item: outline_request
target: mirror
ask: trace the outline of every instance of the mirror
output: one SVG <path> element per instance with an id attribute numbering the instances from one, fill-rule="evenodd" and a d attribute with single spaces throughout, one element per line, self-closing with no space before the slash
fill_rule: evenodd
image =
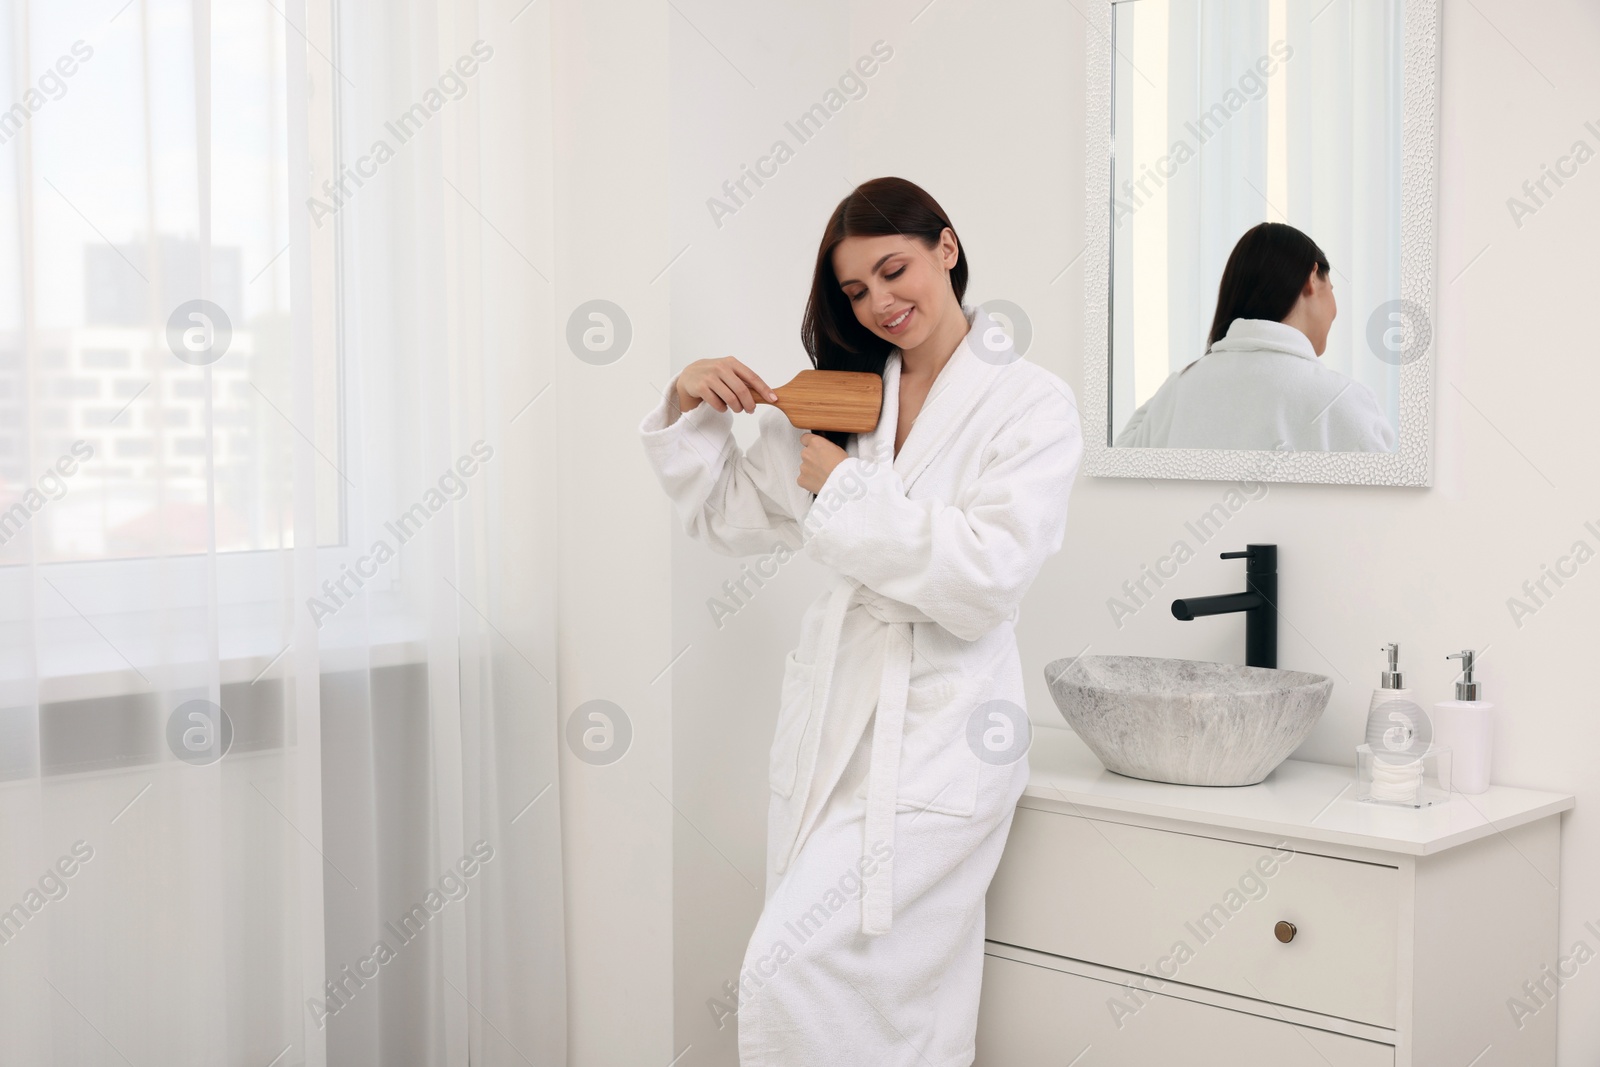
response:
<path id="1" fill-rule="evenodd" d="M 1086 419 L 1089 474 L 1429 485 L 1433 270 L 1436 142 L 1437 0 L 1116 0 L 1094 8 L 1104 32 L 1089 35 L 1088 272 Z"/>

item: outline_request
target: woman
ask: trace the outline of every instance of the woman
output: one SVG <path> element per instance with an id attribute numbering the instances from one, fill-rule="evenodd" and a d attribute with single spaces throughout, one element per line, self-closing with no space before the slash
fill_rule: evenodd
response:
<path id="1" fill-rule="evenodd" d="M 1059 377 L 1018 357 L 992 318 L 962 305 L 968 262 L 951 223 L 929 194 L 902 178 L 879 178 L 857 187 L 834 209 L 819 249 L 801 337 L 815 368 L 880 372 L 885 393 L 877 428 L 862 436 L 805 433 L 769 406 L 748 455 L 731 439 L 732 416 L 775 396 L 762 377 L 733 357 L 691 362 L 640 427 L 647 454 L 690 534 L 728 555 L 769 553 L 781 537 L 823 566 L 827 585 L 803 615 L 799 646 L 785 657 L 780 708 L 770 759 L 766 899 L 741 969 L 737 1012 L 742 1067 L 837 1067 L 847 1064 L 965 1067 L 971 1063 L 982 966 L 985 897 L 1028 775 L 1023 680 L 1013 629 L 1020 601 L 1046 558 L 1058 550 L 1083 443 L 1074 395 Z"/>
<path id="2" fill-rule="evenodd" d="M 1319 363 L 1336 310 L 1327 257 L 1305 233 L 1282 223 L 1262 223 L 1245 232 L 1233 250 L 1224 269 L 1207 349 L 1203 356 L 1169 377 L 1149 400 L 1136 410 L 1115 440 L 1115 446 L 1338 451 L 1393 451 L 1396 439 L 1391 423 L 1368 388 Z"/>

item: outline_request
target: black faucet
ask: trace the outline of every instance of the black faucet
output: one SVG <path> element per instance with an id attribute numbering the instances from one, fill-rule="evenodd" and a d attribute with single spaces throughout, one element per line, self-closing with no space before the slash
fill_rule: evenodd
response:
<path id="1" fill-rule="evenodd" d="M 1277 647 L 1277 610 L 1278 586 L 1276 544 L 1249 544 L 1246 551 L 1220 553 L 1221 559 L 1246 558 L 1246 592 L 1174 600 L 1170 608 L 1175 618 L 1188 622 L 1196 617 L 1244 611 L 1246 618 L 1246 665 L 1276 669 Z"/>

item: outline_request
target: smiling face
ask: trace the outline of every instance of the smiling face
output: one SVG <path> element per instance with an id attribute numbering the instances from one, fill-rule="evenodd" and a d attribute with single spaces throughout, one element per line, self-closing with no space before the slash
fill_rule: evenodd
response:
<path id="1" fill-rule="evenodd" d="M 949 279 L 949 271 L 958 261 L 959 249 L 953 232 L 947 227 L 941 233 L 939 242 L 931 248 L 917 238 L 898 235 L 845 237 L 832 251 L 833 271 L 859 322 L 870 331 L 904 351 L 913 350 L 938 333 L 947 315 L 963 315 Z"/>

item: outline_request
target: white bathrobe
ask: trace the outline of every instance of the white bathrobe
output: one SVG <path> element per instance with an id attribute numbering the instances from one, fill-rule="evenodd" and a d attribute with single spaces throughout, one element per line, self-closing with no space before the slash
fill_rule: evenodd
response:
<path id="1" fill-rule="evenodd" d="M 1028 775 L 1026 756 L 1004 765 L 978 758 L 966 739 L 974 711 L 987 701 L 1004 700 L 1025 709 L 1023 676 L 1013 630 L 1020 601 L 1045 560 L 1062 545 L 1068 499 L 1083 451 L 1074 393 L 1059 377 L 1016 356 L 992 317 L 966 308 L 970 331 L 937 376 L 898 457 L 892 454 L 898 415 L 900 353 L 892 352 L 884 370 L 884 401 L 876 430 L 855 437 L 815 498 L 797 483 L 802 433 L 774 408 L 759 408 L 760 435 L 745 455 L 731 436 L 733 415 L 704 403 L 680 416 L 673 388 L 639 426 L 647 455 L 689 533 L 726 555 L 768 553 L 781 538 L 827 568 L 826 586 L 803 614 L 799 646 L 786 655 L 771 757 L 766 900 L 741 970 L 738 1020 L 741 1067 L 965 1066 L 971 1063 L 982 966 L 984 899 Z"/>
<path id="2" fill-rule="evenodd" d="M 1306 335 L 1292 325 L 1268 320 L 1235 319 L 1227 333 L 1201 357 L 1170 376 L 1150 399 L 1136 410 L 1114 441 L 1115 446 L 1237 449 L 1245 450 L 1392 451 L 1397 440 L 1391 422 L 1368 387 L 1322 364 Z"/>

